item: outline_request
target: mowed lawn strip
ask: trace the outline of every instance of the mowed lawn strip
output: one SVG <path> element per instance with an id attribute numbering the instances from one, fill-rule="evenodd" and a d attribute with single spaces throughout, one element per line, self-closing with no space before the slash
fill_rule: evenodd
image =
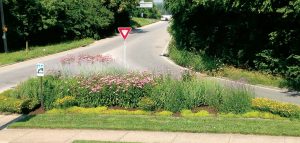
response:
<path id="1" fill-rule="evenodd" d="M 0 53 L 0 66 L 7 65 L 5 64 L 10 64 L 27 60 L 35 58 L 44 56 L 61 52 L 88 45 L 94 42 L 94 40 L 90 38 L 86 38 L 88 39 L 85 39 L 70 41 L 57 44 L 55 44 L 44 46 L 30 47 L 30 49 L 28 52 L 25 50 L 18 51 L 9 53 Z"/>
<path id="2" fill-rule="evenodd" d="M 137 130 L 160 131 L 182 132 L 215 133 L 229 133 L 252 134 L 264 135 L 287 136 L 300 136 L 300 120 L 274 120 L 252 119 L 230 118 L 204 117 L 191 118 L 175 117 L 148 116 L 120 115 L 107 115 L 85 114 L 42 114 L 35 116 L 29 116 L 24 119 L 13 124 L 8 127 L 11 128 L 53 128 L 76 129 L 102 129 L 125 130 Z"/>
<path id="3" fill-rule="evenodd" d="M 133 17 L 131 21 L 132 24 L 130 25 L 134 28 L 136 28 L 148 25 L 159 21 L 158 19 L 143 18 Z"/>

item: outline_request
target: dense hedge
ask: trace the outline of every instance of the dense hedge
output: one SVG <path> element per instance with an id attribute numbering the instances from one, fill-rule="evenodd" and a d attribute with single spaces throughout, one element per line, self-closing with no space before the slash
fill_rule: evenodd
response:
<path id="1" fill-rule="evenodd" d="M 224 63 L 234 65 L 239 67 L 264 71 L 273 74 L 280 74 L 286 77 L 290 86 L 296 89 L 300 89 L 300 25 L 300 1 L 298 0 L 244 0 L 219 0 L 215 1 L 207 0 L 165 0 L 166 7 L 171 11 L 173 15 L 172 34 L 176 41 L 177 47 L 186 50 L 199 52 L 221 59 Z"/>
<path id="2" fill-rule="evenodd" d="M 118 26 L 129 26 L 130 22 L 129 13 L 131 8 L 136 6 L 138 0 L 49 0 L 4 0 L 4 9 L 6 24 L 8 28 L 8 32 L 7 34 L 10 50 L 16 50 L 25 47 L 25 41 L 29 41 L 31 45 L 34 44 L 46 44 L 50 42 L 55 42 L 79 38 L 84 38 L 88 37 L 98 39 L 112 34 Z M 0 53 L 3 50 L 3 44 L 1 43 Z"/>

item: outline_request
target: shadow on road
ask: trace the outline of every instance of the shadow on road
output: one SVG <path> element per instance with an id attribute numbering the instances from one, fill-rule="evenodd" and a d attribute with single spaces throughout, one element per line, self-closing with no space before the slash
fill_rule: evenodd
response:
<path id="1" fill-rule="evenodd" d="M 142 33 L 146 33 L 149 32 L 141 29 L 133 29 L 130 33 L 131 34 Z"/>
<path id="2" fill-rule="evenodd" d="M 298 91 L 294 91 L 288 90 L 290 91 L 281 92 L 287 94 L 288 96 L 297 97 L 295 96 L 300 96 L 300 92 Z"/>

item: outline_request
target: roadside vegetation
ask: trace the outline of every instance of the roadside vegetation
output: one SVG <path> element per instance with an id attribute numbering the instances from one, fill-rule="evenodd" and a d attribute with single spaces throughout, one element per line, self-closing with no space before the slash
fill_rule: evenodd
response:
<path id="1" fill-rule="evenodd" d="M 300 90 L 300 56 L 299 43 L 300 35 L 299 28 L 300 10 L 299 1 L 295 0 L 288 0 L 284 2 L 277 0 L 272 1 L 266 0 L 260 0 L 248 1 L 238 0 L 233 2 L 225 0 L 213 1 L 207 0 L 187 1 L 165 0 L 165 7 L 173 14 L 173 20 L 170 30 L 175 42 L 175 46 L 182 54 L 193 53 L 183 59 L 191 57 L 195 60 L 178 63 L 186 64 L 191 67 L 197 69 L 211 70 L 220 71 L 219 75 L 228 77 L 234 79 L 246 79 L 251 83 L 278 86 L 281 78 L 285 81 L 283 85 L 291 89 Z M 205 62 L 202 66 L 192 64 L 209 59 L 211 59 L 206 66 Z M 217 67 L 212 69 L 216 65 L 209 65 L 215 62 L 227 65 L 225 67 L 217 65 Z M 237 69 L 227 67 L 236 67 Z M 258 78 L 262 78 L 261 82 Z"/>
<path id="2" fill-rule="evenodd" d="M 90 44 L 95 41 L 94 40 L 90 38 L 85 39 L 79 40 L 78 40 L 60 43 L 61 44 L 53 44 L 45 46 L 41 46 L 31 47 L 30 50 L 26 51 L 27 50 L 22 50 L 14 52 L 8 53 L 0 53 L 0 66 L 7 65 L 5 64 L 10 64 L 27 60 L 52 54 L 57 53 L 64 51 L 69 50 L 76 48 L 85 46 Z"/>
<path id="3" fill-rule="evenodd" d="M 15 88 L 0 94 L 0 112 L 29 113 L 24 119 L 9 126 L 12 128 L 73 128 L 106 129 L 144 130 L 167 131 L 176 131 L 201 132 L 256 134 L 299 136 L 300 116 L 300 107 L 292 104 L 284 103 L 262 98 L 254 98 L 253 93 L 246 88 L 242 86 L 230 84 L 226 85 L 221 85 L 211 80 L 198 79 L 193 72 L 187 72 L 183 74 L 181 79 L 174 79 L 170 76 L 166 75 L 153 75 L 150 73 L 129 72 L 121 69 L 114 69 L 112 65 L 114 60 L 109 56 L 97 55 L 68 55 L 60 59 L 61 67 L 58 71 L 49 72 L 49 75 L 45 76 L 43 81 L 43 99 L 40 95 L 39 84 L 39 78 L 32 78 L 22 83 Z M 69 69 L 76 66 L 77 72 Z M 39 107 L 42 100 L 45 107 Z M 109 70 L 106 68 L 113 68 Z"/>
<path id="4" fill-rule="evenodd" d="M 232 80 L 251 84 L 256 85 L 261 85 L 277 87 L 283 87 L 285 84 L 285 80 L 281 77 L 282 76 L 269 74 L 265 72 L 256 71 L 238 68 L 231 66 L 223 64 L 220 59 L 208 57 L 202 53 L 198 52 L 190 52 L 185 50 L 181 50 L 176 47 L 174 41 L 172 41 L 169 46 L 169 55 L 172 60 L 176 63 L 180 65 L 191 69 L 197 71 L 208 74 L 208 75 L 228 78 Z"/>
<path id="5" fill-rule="evenodd" d="M 96 40 L 104 38 L 115 34 L 117 27 L 123 27 L 130 26 L 131 22 L 131 17 L 136 17 L 140 16 L 141 12 L 145 12 L 145 18 L 156 19 L 160 17 L 160 13 L 156 7 L 149 9 L 142 9 L 137 7 L 139 1 L 133 0 L 111 1 L 100 1 L 96 0 L 82 1 L 70 0 L 62 1 L 34 0 L 19 1 L 9 0 L 4 0 L 3 3 L 6 25 L 8 30 L 7 33 L 9 52 L 12 52 L 27 49 L 25 50 L 30 50 L 34 48 L 57 43 L 63 43 L 67 41 L 90 38 Z M 133 18 L 134 22 L 136 20 L 135 26 L 142 26 L 150 22 L 151 20 L 145 20 Z M 0 52 L 4 52 L 2 40 L 0 44 L 1 45 Z"/>
<path id="6" fill-rule="evenodd" d="M 157 19 L 143 18 L 133 17 L 131 21 L 131 27 L 136 28 L 151 24 L 160 21 Z"/>

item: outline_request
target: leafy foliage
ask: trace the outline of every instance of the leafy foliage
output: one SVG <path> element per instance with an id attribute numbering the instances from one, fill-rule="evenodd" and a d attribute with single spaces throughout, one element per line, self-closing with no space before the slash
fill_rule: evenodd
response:
<path id="1" fill-rule="evenodd" d="M 29 41 L 34 45 L 41 45 L 53 42 L 60 42 L 64 40 L 70 40 L 82 38 L 90 38 L 99 39 L 106 36 L 112 35 L 115 30 L 118 26 L 130 26 L 130 20 L 129 13 L 132 8 L 136 6 L 138 0 L 89 0 L 45 0 L 4 0 L 4 10 L 6 21 L 8 28 L 8 41 L 9 47 L 13 47 L 15 51 L 25 46 L 24 41 Z"/>
<path id="2" fill-rule="evenodd" d="M 296 118 L 300 118 L 300 108 L 299 106 L 287 103 L 283 103 L 264 98 L 256 98 L 252 100 L 252 104 L 253 108 L 259 110 L 274 113 L 272 114 L 277 114 L 283 117 Z"/>
<path id="3" fill-rule="evenodd" d="M 220 0 L 216 1 L 206 0 L 165 0 L 165 6 L 173 13 L 173 23 L 171 32 L 176 42 L 176 47 L 192 52 L 200 52 L 214 58 L 219 58 L 223 63 L 243 68 L 261 70 L 273 74 L 280 74 L 286 77 L 291 87 L 295 89 L 299 86 L 299 82 L 297 70 L 297 64 L 300 64 L 293 58 L 288 58 L 294 55 L 299 55 L 300 51 L 299 48 L 300 31 L 299 27 L 300 23 L 300 4 L 299 0 L 287 0 L 283 1 L 279 0 L 253 0 L 249 1 L 245 0 Z"/>

